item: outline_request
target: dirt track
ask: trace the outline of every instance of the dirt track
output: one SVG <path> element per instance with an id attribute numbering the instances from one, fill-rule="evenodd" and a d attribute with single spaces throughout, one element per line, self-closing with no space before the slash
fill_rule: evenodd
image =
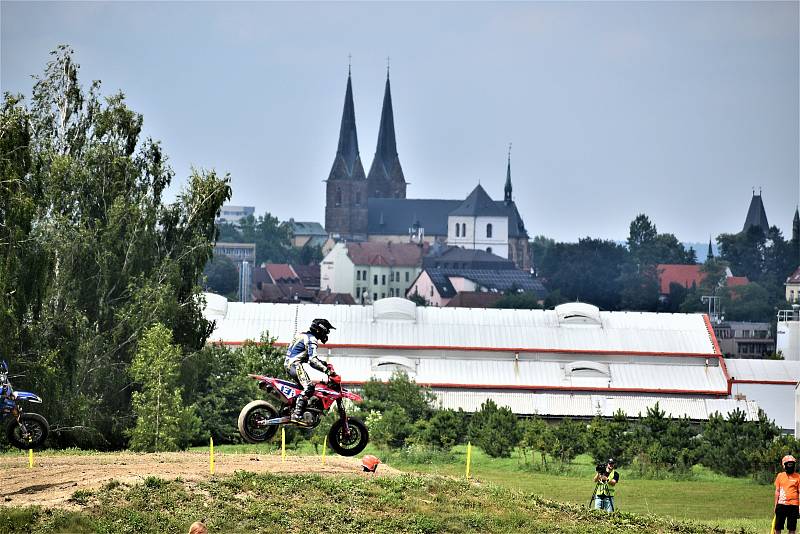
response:
<path id="1" fill-rule="evenodd" d="M 128 483 L 138 483 L 148 476 L 156 476 L 167 479 L 181 478 L 187 481 L 207 480 L 210 476 L 208 454 L 199 452 L 146 454 L 126 453 L 102 453 L 82 455 L 35 455 L 33 469 L 28 467 L 28 459 L 26 455 L 0 457 L 0 469 L 2 480 L 0 487 L 0 505 L 39 505 L 47 507 L 70 507 L 69 499 L 74 492 L 81 489 L 96 489 L 112 480 Z M 226 475 L 239 470 L 276 473 L 308 473 L 357 475 L 361 472 L 360 459 L 328 455 L 323 466 L 319 457 L 288 455 L 283 463 L 279 454 L 217 454 L 215 456 L 215 475 Z M 377 471 L 377 476 L 397 474 L 396 470 L 382 464 Z"/>

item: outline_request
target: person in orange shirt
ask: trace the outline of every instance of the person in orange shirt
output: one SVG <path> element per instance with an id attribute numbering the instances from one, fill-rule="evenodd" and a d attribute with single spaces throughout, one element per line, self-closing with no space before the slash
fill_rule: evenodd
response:
<path id="1" fill-rule="evenodd" d="M 782 462 L 785 472 L 777 474 L 775 481 L 775 528 L 774 532 L 779 534 L 783 529 L 784 521 L 790 534 L 795 534 L 798 516 L 800 509 L 800 474 L 795 472 L 796 464 L 796 460 L 791 454 L 783 457 Z"/>

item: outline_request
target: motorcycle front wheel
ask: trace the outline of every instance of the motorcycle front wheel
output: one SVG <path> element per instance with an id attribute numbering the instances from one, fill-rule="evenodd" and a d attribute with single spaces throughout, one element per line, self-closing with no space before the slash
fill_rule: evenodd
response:
<path id="1" fill-rule="evenodd" d="M 348 431 L 345 435 L 344 421 L 340 419 L 333 423 L 328 435 L 328 442 L 334 451 L 343 456 L 353 456 L 361 452 L 367 445 L 369 438 L 367 428 L 363 422 L 356 418 L 347 417 Z"/>
<path id="2" fill-rule="evenodd" d="M 25 413 L 20 417 L 20 421 L 13 419 L 8 425 L 6 431 L 6 435 L 9 441 L 13 446 L 23 450 L 32 449 L 37 449 L 42 447 L 49 434 L 49 425 L 47 421 L 43 416 L 33 413 Z"/>
<path id="3" fill-rule="evenodd" d="M 278 425 L 269 425 L 265 424 L 266 421 L 278 417 L 278 413 L 276 409 L 267 402 L 262 400 L 255 400 L 246 405 L 241 411 L 238 420 L 238 427 L 240 434 L 245 441 L 251 443 L 261 443 L 267 441 L 273 437 L 278 429 Z"/>

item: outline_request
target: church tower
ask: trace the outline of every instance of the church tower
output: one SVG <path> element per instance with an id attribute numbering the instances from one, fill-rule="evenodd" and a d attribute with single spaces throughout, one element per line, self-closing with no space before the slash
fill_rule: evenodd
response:
<path id="1" fill-rule="evenodd" d="M 348 77 L 337 152 L 326 185 L 325 230 L 330 234 L 337 234 L 341 237 L 349 239 L 366 239 L 367 229 L 367 181 L 359 153 L 350 69 L 348 67 Z"/>
<path id="2" fill-rule="evenodd" d="M 406 198 L 406 183 L 397 153 L 389 75 L 387 67 L 387 76 L 376 151 L 367 177 L 368 193 L 369 198 Z"/>
<path id="3" fill-rule="evenodd" d="M 504 189 L 504 202 L 506 206 L 510 206 L 513 201 L 512 196 L 511 172 L 510 167 L 510 158 L 511 146 L 509 145 L 508 157 L 507 166 L 507 172 L 505 184 Z"/>

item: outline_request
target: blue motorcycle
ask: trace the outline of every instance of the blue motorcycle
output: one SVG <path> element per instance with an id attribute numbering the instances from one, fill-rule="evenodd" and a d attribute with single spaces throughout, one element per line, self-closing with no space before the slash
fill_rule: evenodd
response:
<path id="1" fill-rule="evenodd" d="M 43 416 L 35 413 L 24 413 L 18 401 L 24 400 L 36 403 L 42 403 L 42 399 L 34 393 L 22 391 L 15 391 L 8 379 L 8 365 L 4 360 L 0 364 L 0 422 L 10 417 L 11 419 L 6 428 L 6 435 L 11 445 L 24 450 L 42 447 L 49 433 L 49 424 Z"/>

